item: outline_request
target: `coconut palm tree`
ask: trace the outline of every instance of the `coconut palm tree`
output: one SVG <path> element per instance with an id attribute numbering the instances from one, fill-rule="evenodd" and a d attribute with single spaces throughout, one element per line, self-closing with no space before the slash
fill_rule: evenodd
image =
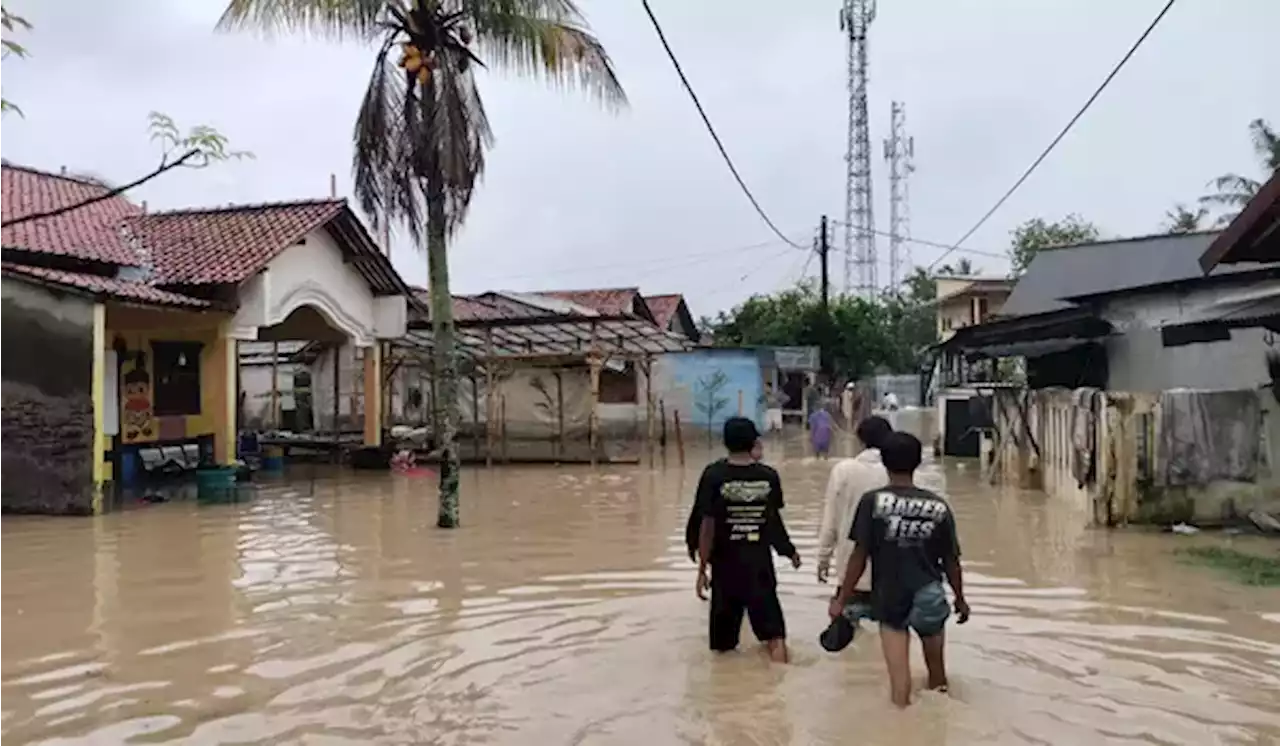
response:
<path id="1" fill-rule="evenodd" d="M 1202 206 L 1192 209 L 1180 203 L 1165 213 L 1167 220 L 1164 227 L 1170 233 L 1191 233 L 1201 230 L 1201 223 L 1208 214 L 1208 208 Z"/>
<path id="2" fill-rule="evenodd" d="M 438 446 L 441 450 L 439 526 L 449 528 L 459 524 L 456 435 L 459 387 L 447 255 L 448 240 L 463 222 L 492 137 L 473 73 L 488 62 L 504 70 L 582 89 L 607 106 L 625 106 L 626 98 L 605 49 L 591 33 L 572 0 L 232 0 L 219 23 L 219 29 L 295 30 L 332 38 L 358 38 L 376 46 L 373 71 L 354 126 L 354 196 L 377 230 L 383 224 L 401 223 L 427 256 L 435 364 L 441 410 Z"/>
<path id="3" fill-rule="evenodd" d="M 1227 173 L 1211 181 L 1209 186 L 1216 191 L 1200 198 L 1201 204 L 1210 207 L 1223 207 L 1228 210 L 1216 220 L 1219 225 L 1227 225 L 1260 190 L 1262 181 L 1232 173 Z M 1262 165 L 1265 178 L 1269 178 L 1270 174 L 1280 169 L 1280 135 L 1265 120 L 1258 118 L 1248 124 L 1254 149 Z"/>

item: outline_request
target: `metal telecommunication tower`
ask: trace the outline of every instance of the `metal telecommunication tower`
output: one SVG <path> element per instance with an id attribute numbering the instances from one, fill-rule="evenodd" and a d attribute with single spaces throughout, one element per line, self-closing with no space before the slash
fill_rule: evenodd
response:
<path id="1" fill-rule="evenodd" d="M 878 288 L 876 241 L 874 226 L 871 175 L 871 155 L 867 98 L 867 34 L 876 12 L 875 0 L 844 0 L 840 13 L 840 27 L 847 35 L 847 80 L 849 103 L 846 162 L 847 172 L 845 220 L 845 247 L 844 288 L 846 292 L 855 292 L 864 297 L 872 297 Z"/>
<path id="2" fill-rule="evenodd" d="M 914 138 L 905 134 L 905 104 L 896 101 L 891 104 L 890 137 L 884 141 L 884 154 L 889 166 L 890 192 L 889 261 L 890 270 L 889 291 L 895 295 L 900 292 L 900 284 L 904 277 L 904 270 L 910 263 L 909 245 L 905 242 L 910 236 L 909 187 L 909 176 L 914 170 Z"/>

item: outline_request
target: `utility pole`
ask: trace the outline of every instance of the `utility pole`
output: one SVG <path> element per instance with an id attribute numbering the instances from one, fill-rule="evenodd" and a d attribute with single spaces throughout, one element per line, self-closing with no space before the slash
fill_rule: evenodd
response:
<path id="1" fill-rule="evenodd" d="M 830 288 L 829 275 L 829 255 L 830 247 L 828 229 L 828 219 L 826 215 L 821 215 L 817 250 L 820 262 L 821 326 L 819 341 L 820 351 L 820 368 L 823 373 L 830 376 L 831 370 L 830 360 L 831 332 L 834 326 L 831 317 L 829 305 Z"/>
<path id="2" fill-rule="evenodd" d="M 889 166 L 890 200 L 889 291 L 895 296 L 899 295 L 906 268 L 910 265 L 910 256 L 906 241 L 910 234 L 909 189 L 909 176 L 914 170 L 914 138 L 905 134 L 905 104 L 896 101 L 891 104 L 890 137 L 884 140 L 884 154 Z"/>

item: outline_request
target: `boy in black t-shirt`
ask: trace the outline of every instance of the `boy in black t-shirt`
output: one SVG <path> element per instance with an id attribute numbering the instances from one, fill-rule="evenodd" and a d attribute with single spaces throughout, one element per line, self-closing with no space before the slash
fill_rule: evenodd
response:
<path id="1" fill-rule="evenodd" d="M 708 586 L 711 592 L 709 628 L 710 649 L 719 653 L 734 650 L 738 645 L 744 611 L 757 638 L 767 646 L 772 661 L 788 662 L 785 621 L 777 594 L 771 549 L 791 559 L 793 567 L 800 568 L 800 558 L 778 513 L 784 504 L 780 478 L 775 470 L 757 461 L 759 434 L 752 420 L 735 416 L 724 423 L 724 444 L 730 455 L 705 467 L 698 484 L 695 511 L 702 517 L 699 532 L 699 566 L 696 587 L 698 597 L 705 600 Z"/>
<path id="2" fill-rule="evenodd" d="M 872 600 L 876 620 L 880 621 L 882 647 L 890 677 L 892 702 L 902 708 L 910 703 L 909 630 L 914 630 L 921 638 L 930 689 L 946 691 L 947 685 L 944 656 L 945 624 L 950 612 L 942 582 L 944 574 L 954 591 L 957 623 L 966 623 L 970 610 L 964 596 L 959 548 L 954 517 L 947 502 L 937 495 L 914 485 L 913 474 L 923 458 L 920 441 L 908 433 L 896 432 L 887 437 L 880 446 L 881 459 L 888 474 L 887 486 L 863 494 L 857 508 L 849 538 L 856 544 L 848 563 L 840 593 L 830 604 L 829 614 L 833 619 L 843 612 L 847 598 L 851 597 L 869 558 L 872 564 Z"/>

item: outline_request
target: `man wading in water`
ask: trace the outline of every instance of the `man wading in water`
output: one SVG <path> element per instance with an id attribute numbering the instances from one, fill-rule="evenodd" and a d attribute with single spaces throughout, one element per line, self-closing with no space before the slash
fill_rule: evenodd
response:
<path id="1" fill-rule="evenodd" d="M 698 483 L 695 512 L 701 516 L 699 535 L 699 565 L 696 586 L 698 598 L 705 600 L 710 587 L 709 640 L 711 650 L 724 653 L 738 646 L 744 611 L 756 637 L 767 646 L 772 661 L 788 662 L 785 621 L 777 593 L 771 549 L 790 559 L 796 569 L 802 564 L 779 513 L 784 504 L 780 478 L 774 469 L 758 462 L 759 433 L 751 420 L 735 416 L 725 422 L 723 434 L 728 457 L 706 466 Z"/>
<path id="2" fill-rule="evenodd" d="M 875 619 L 880 622 L 882 648 L 889 674 L 892 700 L 899 708 L 910 704 L 909 630 L 914 630 L 921 638 L 930 689 L 946 691 L 948 685 L 944 657 L 944 627 L 950 611 L 942 581 L 944 573 L 955 593 L 956 623 L 965 624 L 970 614 L 964 594 L 955 521 L 947 502 L 934 493 L 914 486 L 913 475 L 923 456 L 920 441 L 908 433 L 893 432 L 880 441 L 881 460 L 888 474 L 888 485 L 865 493 L 859 501 L 849 538 L 855 542 L 838 596 L 831 601 L 828 614 L 833 620 L 842 615 L 870 558 L 872 565 L 872 600 Z"/>

